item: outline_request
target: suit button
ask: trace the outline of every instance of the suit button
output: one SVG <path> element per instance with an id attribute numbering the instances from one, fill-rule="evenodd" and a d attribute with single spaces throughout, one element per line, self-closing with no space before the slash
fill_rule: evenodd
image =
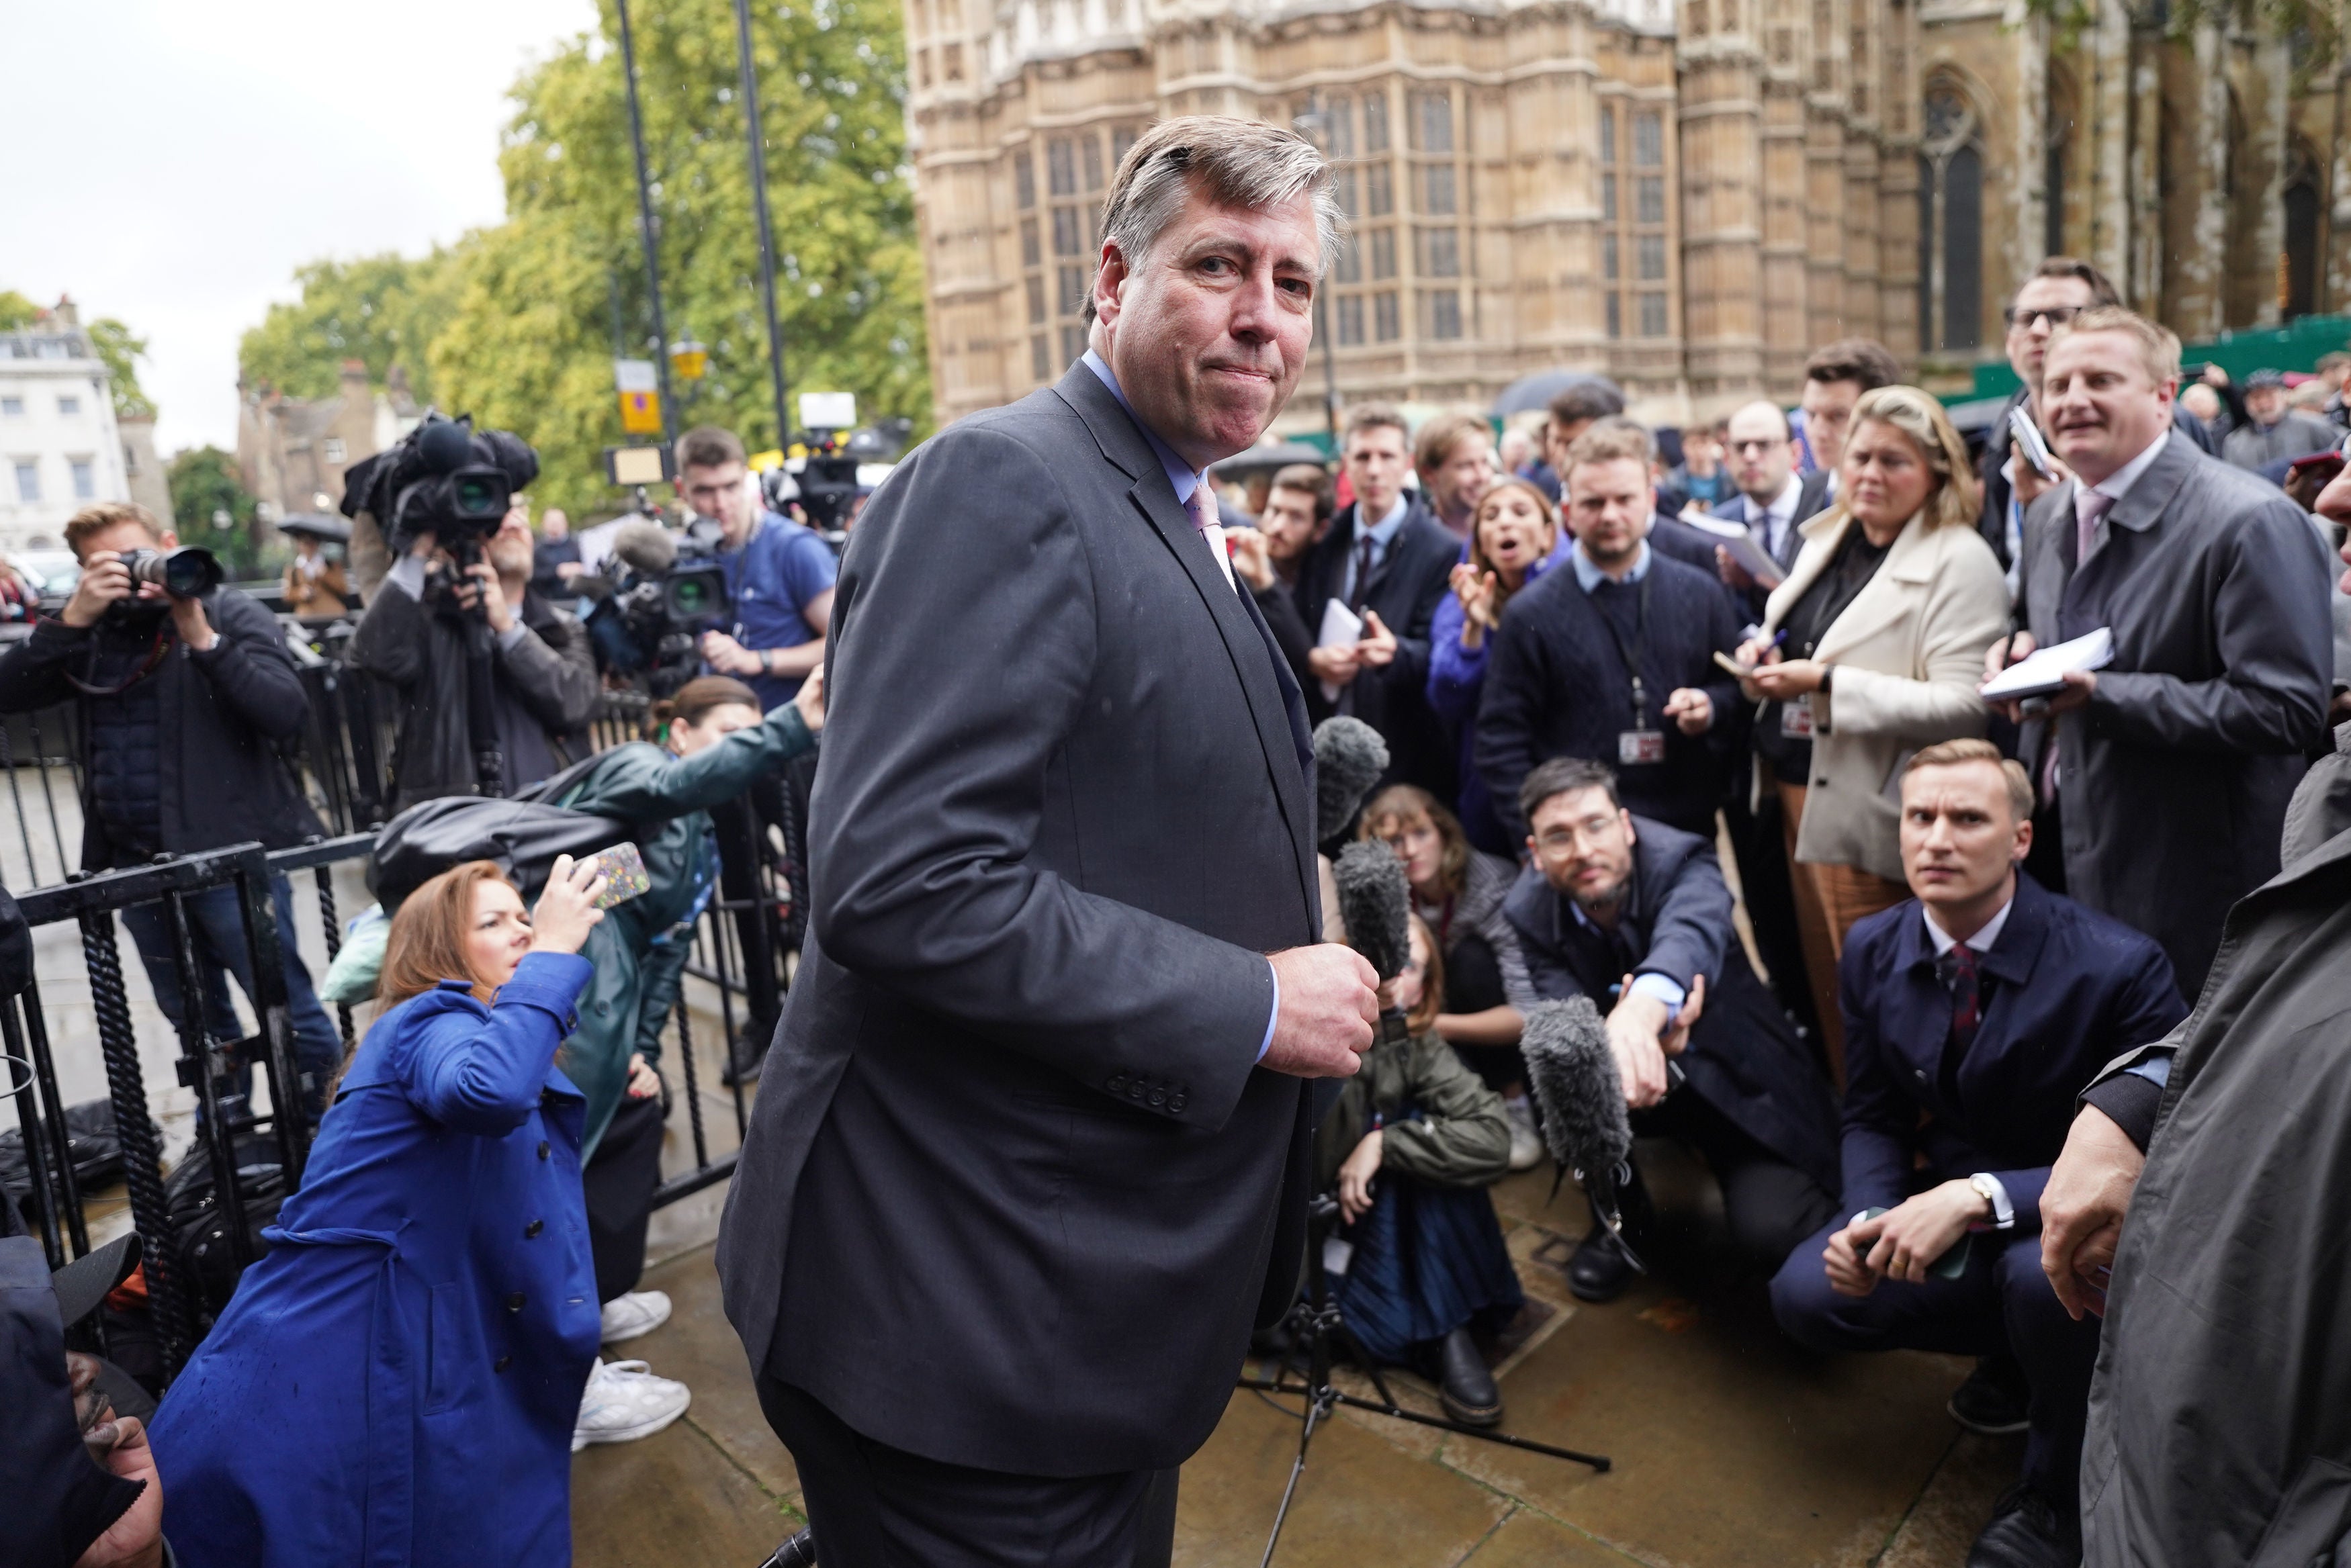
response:
<path id="1" fill-rule="evenodd" d="M 524 1293 L 517 1292 L 506 1297 L 505 1304 L 509 1313 L 517 1313 L 525 1306 L 527 1298 Z"/>
<path id="2" fill-rule="evenodd" d="M 1123 1093 L 1126 1086 L 1126 1077 L 1123 1075 L 1112 1076 L 1106 1086 L 1108 1092 L 1114 1095 Z"/>
<path id="3" fill-rule="evenodd" d="M 508 1355 L 498 1357 L 494 1364 L 494 1372 L 502 1373 L 507 1369 L 511 1364 L 512 1356 Z"/>
<path id="4" fill-rule="evenodd" d="M 1130 1098 L 1139 1102 L 1144 1097 L 1145 1090 L 1144 1084 L 1139 1081 L 1131 1081 L 1128 1085 L 1127 1092 Z"/>
<path id="5" fill-rule="evenodd" d="M 549 1157 L 550 1146 L 549 1142 L 542 1139 L 538 1146 L 537 1153 L 538 1158 L 543 1161 L 548 1160 Z"/>
<path id="6" fill-rule="evenodd" d="M 524 1233 L 527 1239 L 533 1239 L 539 1235 L 544 1228 L 544 1221 L 540 1220 L 534 1220 L 526 1226 Z"/>
<path id="7" fill-rule="evenodd" d="M 1153 1089 L 1148 1096 L 1148 1104 L 1155 1107 L 1158 1107 L 1165 1105 L 1166 1097 L 1165 1091 L 1158 1089 Z"/>
<path id="8" fill-rule="evenodd" d="M 1927 1079 L 1927 1075 L 1923 1069 L 1914 1069 L 1914 1075 L 1917 1082 L 1925 1083 Z"/>
<path id="9" fill-rule="evenodd" d="M 1187 1096 L 1180 1091 L 1169 1097 L 1166 1107 L 1170 1112 L 1178 1113 L 1183 1111 L 1187 1102 Z"/>

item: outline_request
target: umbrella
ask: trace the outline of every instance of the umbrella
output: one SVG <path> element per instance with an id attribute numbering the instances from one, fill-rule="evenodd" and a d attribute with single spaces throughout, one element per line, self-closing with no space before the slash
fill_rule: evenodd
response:
<path id="1" fill-rule="evenodd" d="M 1210 472 L 1219 479 L 1227 481 L 1239 480 L 1253 472 L 1270 472 L 1295 464 L 1310 464 L 1319 469 L 1327 468 L 1328 461 L 1324 453 L 1313 446 L 1295 441 L 1285 441 L 1274 444 L 1254 447 L 1213 464 Z"/>
<path id="2" fill-rule="evenodd" d="M 1555 370 L 1528 375 L 1510 384 L 1498 396 L 1489 411 L 1493 417 L 1507 418 L 1516 414 L 1545 409 L 1553 398 L 1571 388 L 1587 385 L 1604 389 L 1617 398 L 1620 408 L 1623 400 L 1621 389 L 1611 379 L 1591 372 Z"/>
<path id="3" fill-rule="evenodd" d="M 322 541 L 348 544 L 350 540 L 350 525 L 342 519 L 319 514 L 296 514 L 282 521 L 277 526 L 279 532 L 290 535 L 310 535 Z"/>

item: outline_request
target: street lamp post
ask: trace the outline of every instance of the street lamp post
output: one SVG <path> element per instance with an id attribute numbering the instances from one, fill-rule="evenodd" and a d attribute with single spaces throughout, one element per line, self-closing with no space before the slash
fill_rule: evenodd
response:
<path id="1" fill-rule="evenodd" d="M 653 207 L 643 130 L 628 0 L 616 0 L 630 126 L 638 190 L 642 236 L 652 318 L 653 354 L 661 397 L 662 433 L 665 442 L 670 437 L 673 409 L 668 346 L 660 292 L 657 224 Z"/>
<path id="2" fill-rule="evenodd" d="M 733 0 L 737 29 L 741 91 L 744 103 L 767 333 L 770 353 L 770 378 L 778 423 L 778 450 L 789 450 L 792 429 L 788 415 L 783 340 L 777 305 L 774 251 L 764 165 L 764 144 L 761 131 L 747 0 Z"/>

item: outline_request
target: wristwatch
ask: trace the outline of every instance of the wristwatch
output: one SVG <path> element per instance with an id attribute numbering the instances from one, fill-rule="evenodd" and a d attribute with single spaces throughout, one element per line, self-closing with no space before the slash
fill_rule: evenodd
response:
<path id="1" fill-rule="evenodd" d="M 2012 1204 L 2003 1184 L 1994 1176 L 1987 1172 L 1979 1172 L 1968 1177 L 1968 1185 L 1987 1201 L 1993 1212 L 1992 1229 L 2006 1231 L 2013 1227 L 2015 1217 Z"/>

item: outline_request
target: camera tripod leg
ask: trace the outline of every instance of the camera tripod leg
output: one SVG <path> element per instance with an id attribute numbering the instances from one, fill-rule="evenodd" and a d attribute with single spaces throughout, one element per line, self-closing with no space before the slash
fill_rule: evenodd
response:
<path id="1" fill-rule="evenodd" d="M 1294 1499 L 1307 1460 L 1308 1449 L 1317 1427 L 1340 1397 L 1325 1381 L 1311 1396 L 1303 1417 L 1300 1443 L 1259 1567 L 1270 1568 L 1286 1520 L 1287 1513 Z"/>

